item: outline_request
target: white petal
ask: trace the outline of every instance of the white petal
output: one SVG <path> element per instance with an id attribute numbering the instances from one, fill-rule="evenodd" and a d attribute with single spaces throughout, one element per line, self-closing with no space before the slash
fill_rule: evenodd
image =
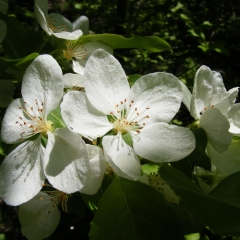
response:
<path id="1" fill-rule="evenodd" d="M 88 171 L 89 167 L 89 163 L 88 154 L 87 150 L 86 145 L 80 136 L 72 132 L 66 128 L 58 129 L 53 133 L 48 132 L 48 141 L 44 158 L 44 164 L 45 174 L 48 180 L 52 185 L 55 188 L 61 191 L 70 194 L 79 191 L 84 185 L 86 181 L 86 175 Z"/>
<path id="2" fill-rule="evenodd" d="M 32 141 L 27 141 L 23 143 L 13 150 L 5 159 L 2 164 L 0 168 L 0 197 L 9 205 L 19 205 L 29 200 L 35 196 L 41 189 L 45 179 L 42 166 L 42 162 L 44 151 L 44 149 L 41 144 L 41 135 L 36 140 Z"/>
<path id="3" fill-rule="evenodd" d="M 48 35 L 52 35 L 52 31 L 50 31 L 48 26 L 47 23 L 48 10 L 47 11 L 48 0 L 35 0 L 34 11 L 35 16 L 42 29 L 47 32 Z"/>
<path id="4" fill-rule="evenodd" d="M 207 147 L 207 152 L 211 160 L 222 173 L 226 175 L 229 175 L 234 173 L 240 171 L 240 157 L 239 159 L 240 153 L 240 141 L 236 139 L 233 139 L 229 147 L 225 152 L 221 153 L 217 152 L 212 145 L 208 144 Z"/>
<path id="5" fill-rule="evenodd" d="M 212 145 L 215 149 L 216 150 L 221 153 L 222 152 L 226 150 L 230 144 L 232 139 L 232 135 L 228 132 L 228 130 L 230 126 L 228 120 L 221 113 L 217 108 L 213 108 L 204 112 L 200 119 L 200 127 L 204 129 L 206 132 L 208 139 L 208 143 Z"/>
<path id="6" fill-rule="evenodd" d="M 75 20 L 72 24 L 73 26 L 73 30 L 75 30 L 80 29 L 83 33 L 85 35 L 89 34 L 89 21 L 88 17 L 84 16 L 81 16 Z"/>
<path id="7" fill-rule="evenodd" d="M 216 108 L 220 110 L 223 115 L 227 115 L 229 109 L 234 103 L 238 94 L 238 89 L 237 87 L 233 89 L 231 89 L 231 92 L 224 93 L 218 94 L 213 94 L 210 99 L 212 105 Z"/>
<path id="8" fill-rule="evenodd" d="M 234 104 L 229 111 L 229 117 L 233 119 L 233 123 L 240 128 L 240 103 L 236 103 L 238 104 Z"/>
<path id="9" fill-rule="evenodd" d="M 80 192 L 91 195 L 97 193 L 97 192 L 101 186 L 104 174 L 106 170 L 106 164 L 105 159 L 103 155 L 102 149 L 96 146 L 86 144 L 87 148 L 89 157 L 89 170 L 87 174 L 86 182 L 84 186 L 80 191 Z"/>
<path id="10" fill-rule="evenodd" d="M 68 73 L 64 75 L 63 74 L 64 87 L 67 88 L 71 88 L 75 86 L 83 88 L 84 87 L 84 83 L 83 76 L 79 74 L 76 74 Z"/>
<path id="11" fill-rule="evenodd" d="M 0 36 L 0 45 L 1 43 L 5 37 L 7 32 L 7 26 L 5 22 L 1 20 L 0 21 L 0 27 L 1 31 Z"/>
<path id="12" fill-rule="evenodd" d="M 56 33 L 67 32 L 72 32 L 72 23 L 70 21 L 60 14 L 56 13 L 52 13 L 48 15 L 47 20 L 52 31 L 52 32 Z"/>
<path id="13" fill-rule="evenodd" d="M 194 86 L 192 94 L 192 98 L 190 108 L 190 112 L 192 116 L 196 119 L 200 119 L 200 113 L 203 109 L 204 107 L 208 105 L 209 99 L 212 94 L 213 90 L 213 77 L 210 68 L 209 68 L 205 66 L 201 66 L 197 71 L 194 80 Z"/>
<path id="14" fill-rule="evenodd" d="M 212 71 L 213 79 L 213 93 L 211 94 L 216 94 L 225 93 L 227 92 L 225 87 L 223 81 L 222 77 L 220 73 L 215 71 Z"/>
<path id="15" fill-rule="evenodd" d="M 34 108 L 35 112 L 38 112 L 38 108 L 43 108 L 44 115 L 45 120 L 48 113 L 49 113 L 58 107 L 61 99 L 63 95 L 63 82 L 62 71 L 56 60 L 52 56 L 48 55 L 41 55 L 35 59 L 29 66 L 26 70 L 23 78 L 22 87 L 22 95 L 24 100 L 29 106 Z M 35 100 L 39 100 L 38 101 L 39 106 L 37 105 Z M 41 105 L 43 102 L 43 107 Z"/>
<path id="16" fill-rule="evenodd" d="M 58 38 L 69 40 L 75 40 L 79 39 L 82 35 L 83 34 L 81 30 L 77 30 L 73 32 L 64 32 L 66 31 L 62 32 L 54 33 L 52 34 Z"/>
<path id="17" fill-rule="evenodd" d="M 171 162 L 179 160 L 187 156 L 194 150 L 195 146 L 195 138 L 192 132 L 188 128 L 181 127 L 174 125 L 170 125 L 166 123 L 155 123 L 141 129 L 139 134 L 137 138 L 133 138 L 133 147 L 136 153 L 140 156 L 157 163 L 164 162 Z"/>
<path id="18" fill-rule="evenodd" d="M 190 106 L 192 95 L 188 88 L 187 87 L 183 82 L 179 80 L 180 83 L 182 88 L 183 94 L 183 100 L 182 100 L 185 105 L 190 112 Z"/>
<path id="19" fill-rule="evenodd" d="M 85 67 L 84 69 L 84 67 L 80 65 L 78 61 L 73 60 L 72 63 L 72 68 L 74 72 L 83 76 L 84 74 Z"/>
<path id="20" fill-rule="evenodd" d="M 116 174 L 122 177 L 127 178 L 131 180 L 138 180 L 141 176 L 141 167 L 140 162 L 134 151 L 130 146 L 126 144 L 122 138 L 121 134 L 119 134 L 115 136 L 105 136 L 102 141 L 102 143 L 106 160 L 112 168 Z"/>
<path id="21" fill-rule="evenodd" d="M 60 221 L 60 213 L 57 206 L 52 202 L 52 197 L 45 193 L 41 192 L 28 202 L 22 204 L 19 208 L 19 219 L 21 226 L 21 231 L 23 235 L 27 237 L 27 239 L 32 240 L 41 240 L 46 238 L 54 232 L 58 225 Z"/>
<path id="22" fill-rule="evenodd" d="M 74 91 L 70 91 L 65 95 L 61 104 L 61 113 L 64 120 L 67 126 L 74 131 L 81 134 L 81 135 L 88 136 L 92 138 L 96 138 L 102 136 L 113 128 L 112 124 L 108 121 L 107 116 L 98 112 L 89 102 L 87 98 L 85 93 Z"/>
<path id="23" fill-rule="evenodd" d="M 82 66 L 85 67 L 86 63 L 88 59 L 92 54 L 95 50 L 100 49 L 100 48 L 106 51 L 111 54 L 113 54 L 113 49 L 110 47 L 102 43 L 98 42 L 87 42 L 82 45 L 82 49 L 85 54 L 87 54 L 84 58 L 80 59 L 78 59 L 78 63 Z"/>
<path id="24" fill-rule="evenodd" d="M 4 118 L 2 124 L 1 135 L 1 139 L 5 142 L 10 144 L 19 142 L 23 140 L 25 135 L 26 136 L 31 135 L 33 130 L 30 127 L 32 123 L 32 121 L 25 113 L 24 115 L 23 109 L 25 106 L 23 99 L 15 99 L 8 107 L 4 116 Z"/>
<path id="25" fill-rule="evenodd" d="M 239 136 L 240 138 L 240 127 L 236 126 L 233 122 L 233 119 L 230 119 L 229 121 L 230 125 L 229 132 L 234 135 L 237 136 Z"/>
<path id="26" fill-rule="evenodd" d="M 182 99 L 182 89 L 178 79 L 171 74 L 167 73 L 161 73 L 159 72 L 146 75 L 137 80 L 134 84 L 131 89 L 126 103 L 127 110 L 127 120 L 133 122 L 139 121 L 141 119 L 146 116 L 149 118 L 144 119 L 143 122 L 148 125 L 148 123 L 160 122 L 170 122 L 179 109 Z"/>
<path id="27" fill-rule="evenodd" d="M 85 78 L 84 82 L 85 86 L 86 93 L 90 102 L 93 106 L 104 114 L 108 115 L 112 112 L 117 114 L 116 104 L 120 104 L 120 101 L 124 101 L 125 98 L 127 98 L 130 88 L 125 73 L 120 64 L 114 57 L 102 49 L 97 49 L 91 56 L 86 64 L 84 76 Z"/>

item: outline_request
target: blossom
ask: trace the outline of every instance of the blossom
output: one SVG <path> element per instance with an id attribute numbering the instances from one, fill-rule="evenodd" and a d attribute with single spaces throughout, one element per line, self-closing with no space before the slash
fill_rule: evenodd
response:
<path id="1" fill-rule="evenodd" d="M 11 144 L 20 143 L 4 160 L 0 168 L 0 196 L 10 205 L 17 205 L 28 200 L 36 195 L 40 190 L 45 179 L 42 163 L 45 149 L 41 143 L 41 137 L 49 132 L 53 131 L 53 123 L 47 120 L 48 114 L 58 107 L 63 94 L 63 88 L 62 73 L 61 69 L 55 60 L 50 55 L 43 55 L 36 58 L 26 70 L 22 83 L 22 98 L 16 99 L 11 103 L 7 109 L 2 123 L 1 136 L 2 141 Z"/>
<path id="2" fill-rule="evenodd" d="M 135 180 L 139 179 L 141 175 L 141 165 L 137 155 L 158 163 L 163 162 L 168 162 L 180 160 L 192 152 L 195 146 L 195 139 L 191 131 L 185 128 L 167 124 L 172 120 L 178 110 L 182 99 L 182 91 L 178 79 L 171 74 L 165 73 L 157 73 L 149 74 L 140 78 L 130 89 L 126 76 L 120 64 L 112 55 L 101 49 L 94 52 L 88 60 L 85 70 L 84 77 L 84 83 L 86 94 L 81 92 L 73 91 L 68 92 L 64 97 L 61 107 L 62 116 L 66 124 L 71 130 L 91 138 L 103 137 L 102 143 L 106 160 L 115 172 L 120 176 Z M 126 143 L 124 139 L 129 136 L 133 144 Z M 112 129 L 115 135 L 111 135 L 103 136 Z"/>
<path id="3" fill-rule="evenodd" d="M 208 138 L 208 143 L 212 145 L 218 152 L 223 152 L 227 149 L 231 142 L 232 136 L 228 131 L 229 127 L 229 124 L 226 118 L 229 109 L 233 104 L 235 100 L 238 93 L 238 88 L 233 88 L 227 92 L 224 86 L 222 78 L 219 72 L 212 71 L 206 66 L 201 66 L 197 71 L 194 80 L 194 85 L 192 95 L 189 91 L 186 86 L 181 82 L 182 86 L 184 95 L 183 101 L 193 117 L 198 120 L 197 125 L 205 130 Z"/>
<path id="4" fill-rule="evenodd" d="M 61 15 L 56 13 L 54 13 L 48 14 L 47 3 L 48 5 L 48 0 L 35 0 L 34 10 L 35 16 L 40 25 L 44 31 L 46 31 L 49 36 L 53 35 L 59 38 L 70 40 L 75 40 L 79 38 L 80 38 L 83 33 L 80 29 L 75 29 L 75 27 L 79 27 L 80 22 L 76 22 L 73 27 L 71 22 Z"/>
<path id="5" fill-rule="evenodd" d="M 39 192 L 46 177 L 53 187 L 68 194 L 79 191 L 85 187 L 89 178 L 88 174 L 93 174 L 94 179 L 89 181 L 93 189 L 89 189 L 89 194 L 97 191 L 100 186 L 105 169 L 104 160 L 98 148 L 88 148 L 82 138 L 78 135 L 72 132 L 67 128 L 59 128 L 54 130 L 53 122 L 48 120 L 52 113 L 59 105 L 63 95 L 63 80 L 61 68 L 56 61 L 50 55 L 42 55 L 35 59 L 27 69 L 22 81 L 22 93 L 23 99 L 15 99 L 9 106 L 4 117 L 2 126 L 1 137 L 4 142 L 13 144 L 20 143 L 5 159 L 0 168 L 0 196 L 10 205 L 18 205 L 29 200 Z M 48 138 L 46 149 L 41 142 L 43 137 Z M 95 161 L 96 167 L 92 169 L 90 161 Z"/>
<path id="6" fill-rule="evenodd" d="M 101 48 L 110 53 L 111 54 L 113 53 L 113 49 L 110 47 L 102 43 L 98 42 L 88 42 L 83 44 L 79 44 L 75 41 L 67 41 L 66 44 L 66 48 L 63 52 L 60 58 L 64 58 L 68 61 L 72 61 L 72 67 L 73 71 L 77 73 L 77 74 L 84 75 L 84 68 L 88 59 L 95 50 Z"/>

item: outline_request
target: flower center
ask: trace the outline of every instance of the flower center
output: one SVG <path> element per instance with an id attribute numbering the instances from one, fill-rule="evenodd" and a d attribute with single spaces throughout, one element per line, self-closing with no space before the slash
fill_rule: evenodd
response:
<path id="1" fill-rule="evenodd" d="M 20 111 L 21 109 L 26 117 L 24 120 L 22 117 L 19 117 L 15 124 L 17 124 L 24 130 L 21 132 L 21 136 L 20 140 L 22 140 L 26 138 L 28 138 L 38 133 L 40 133 L 44 135 L 46 135 L 48 131 L 53 131 L 53 123 L 50 121 L 45 121 L 43 114 L 44 114 L 44 108 L 43 110 L 44 103 L 39 104 L 39 103 L 36 99 L 35 101 L 37 108 L 32 108 L 34 107 L 30 106 L 25 102 L 24 103 L 25 107 L 19 106 Z"/>
<path id="2" fill-rule="evenodd" d="M 67 60 L 68 61 L 72 60 L 74 58 L 78 59 L 82 59 L 83 60 L 87 55 L 87 50 L 83 50 L 83 45 L 76 44 L 74 41 L 67 41 L 66 45 L 67 49 L 65 50 L 63 50 L 63 55 Z"/>
<path id="3" fill-rule="evenodd" d="M 214 105 L 212 105 L 208 107 L 204 107 L 203 110 L 198 114 L 202 115 L 205 111 L 209 109 L 214 108 Z"/>
<path id="4" fill-rule="evenodd" d="M 140 111 L 139 112 L 137 107 L 133 107 L 134 103 L 134 100 L 131 101 L 128 107 L 126 105 L 127 99 L 124 99 L 124 101 L 120 101 L 120 103 L 115 105 L 116 109 L 115 108 L 116 117 L 111 111 L 110 114 L 112 118 L 113 126 L 113 127 L 117 132 L 123 134 L 128 132 L 131 136 L 132 136 L 141 132 L 139 131 L 147 124 L 143 122 L 145 118 L 146 119 L 150 117 L 145 113 L 151 108 L 146 108 Z"/>
<path id="5" fill-rule="evenodd" d="M 46 19 L 47 23 L 48 28 L 52 30 L 52 32 L 57 32 L 55 33 L 66 31 L 64 32 L 68 32 L 67 28 L 66 30 L 66 25 L 64 24 L 62 24 L 58 26 L 56 25 L 56 21 L 53 16 L 50 16 L 47 20 Z"/>

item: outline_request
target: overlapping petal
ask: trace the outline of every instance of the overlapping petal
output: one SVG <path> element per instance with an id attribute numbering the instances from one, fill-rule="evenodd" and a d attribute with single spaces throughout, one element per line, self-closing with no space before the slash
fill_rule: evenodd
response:
<path id="1" fill-rule="evenodd" d="M 186 128 L 168 124 L 163 122 L 151 124 L 141 129 L 139 135 L 135 138 L 133 138 L 133 146 L 136 153 L 140 156 L 155 162 L 161 163 L 162 162 L 171 162 L 179 160 L 187 156 L 194 150 L 195 146 L 195 138 L 193 134 L 190 130 Z"/>
<path id="2" fill-rule="evenodd" d="M 201 66 L 197 71 L 194 80 L 194 86 L 192 94 L 192 98 L 190 106 L 190 112 L 192 116 L 196 119 L 200 119 L 200 113 L 203 109 L 204 107 L 208 105 L 209 98 L 211 97 L 213 90 L 213 78 L 211 70 L 207 67 L 205 66 Z"/>
<path id="3" fill-rule="evenodd" d="M 117 112 L 116 105 L 128 97 L 130 89 L 125 73 L 120 64 L 113 56 L 103 50 L 99 49 L 94 52 L 89 59 L 87 63 L 85 68 L 84 79 L 85 88 L 87 96 L 92 105 L 101 112 L 107 115 L 109 115 L 112 111 L 116 116 Z"/>
<path id="4" fill-rule="evenodd" d="M 44 149 L 41 143 L 41 136 L 33 141 L 27 141 L 22 143 L 13 150 L 5 159 L 2 164 L 0 168 L 0 196 L 7 204 L 16 206 L 21 204 L 29 200 L 35 196 L 41 189 L 45 178 L 42 166 L 42 162 L 44 153 Z"/>
<path id="5" fill-rule="evenodd" d="M 61 102 L 61 110 L 62 116 L 65 122 L 70 129 L 85 136 L 88 136 L 92 138 L 96 138 L 102 136 L 110 130 L 112 129 L 112 124 L 108 121 L 107 116 L 101 113 L 93 107 L 87 98 L 85 93 L 75 91 L 71 91 L 65 94 L 62 104 Z"/>
<path id="6" fill-rule="evenodd" d="M 103 155 L 102 149 L 99 148 L 99 147 L 87 144 L 88 155 L 89 159 L 89 169 L 87 173 L 87 176 L 86 181 L 84 186 L 80 191 L 80 192 L 91 195 L 96 194 L 102 183 L 103 177 L 106 170 L 106 164 L 105 159 Z"/>
<path id="7" fill-rule="evenodd" d="M 88 171 L 89 167 L 89 160 L 86 145 L 80 136 L 72 132 L 66 128 L 62 129 L 58 129 L 53 133 L 48 132 L 48 141 L 44 157 L 44 164 L 45 174 L 48 180 L 54 188 L 69 194 L 79 191 L 84 185 L 86 181 L 86 175 Z"/>
<path id="8" fill-rule="evenodd" d="M 127 178 L 133 180 L 138 180 L 141 176 L 141 166 L 140 162 L 133 149 L 133 148 L 126 144 L 122 137 L 120 133 L 118 135 L 114 136 L 105 136 L 102 141 L 105 156 L 106 160 L 112 168 L 119 176 Z"/>
<path id="9" fill-rule="evenodd" d="M 228 132 L 228 130 L 230 126 L 228 120 L 221 114 L 220 110 L 216 108 L 212 108 L 204 112 L 200 119 L 200 127 L 204 129 L 207 135 L 208 139 L 208 143 L 212 145 L 215 149 L 216 150 L 221 153 L 226 150 L 230 144 L 232 139 L 232 135 Z"/>

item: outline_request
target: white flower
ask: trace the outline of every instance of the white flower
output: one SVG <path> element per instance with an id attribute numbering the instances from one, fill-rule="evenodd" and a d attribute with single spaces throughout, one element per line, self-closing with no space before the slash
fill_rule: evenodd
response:
<path id="1" fill-rule="evenodd" d="M 91 138 L 101 137 L 112 129 L 117 134 L 103 137 L 102 142 L 106 160 L 117 174 L 123 177 L 136 180 L 140 178 L 141 174 L 141 165 L 136 153 L 140 156 L 155 162 L 167 162 L 176 161 L 185 157 L 193 151 L 195 144 L 195 139 L 191 131 L 185 128 L 167 124 L 169 123 L 179 109 L 182 98 L 182 90 L 177 78 L 170 74 L 166 73 L 154 73 L 142 77 L 130 88 L 125 74 L 120 64 L 114 57 L 103 50 L 99 49 L 94 52 L 89 59 L 86 65 L 84 77 L 85 93 L 75 91 L 67 92 L 61 105 L 62 116 L 68 127 L 74 131 Z M 133 148 L 126 143 L 123 139 L 126 135 L 130 135 L 133 142 Z"/>
<path id="2" fill-rule="evenodd" d="M 201 66 L 197 71 L 194 80 L 194 85 L 192 95 L 187 88 L 183 83 L 181 83 L 183 90 L 184 96 L 183 101 L 186 106 L 189 110 L 191 114 L 195 119 L 199 121 L 198 125 L 205 130 L 208 138 L 208 143 L 212 145 L 218 152 L 222 152 L 226 150 L 231 142 L 232 136 L 228 131 L 229 127 L 229 124 L 225 116 L 228 112 L 229 109 L 233 104 L 235 100 L 238 93 L 238 88 L 233 88 L 227 92 L 224 86 L 222 78 L 220 73 L 213 71 L 205 66 Z"/>
<path id="3" fill-rule="evenodd" d="M 43 192 L 40 192 L 33 198 L 29 201 L 23 204 L 19 208 L 19 219 L 21 226 L 21 231 L 23 235 L 27 237 L 27 239 L 32 240 L 41 240 L 46 238 L 54 232 L 58 225 L 60 221 L 60 212 L 57 206 L 52 197 L 47 194 Z"/>
<path id="4" fill-rule="evenodd" d="M 27 201 L 39 192 L 45 179 L 44 172 L 42 166 L 42 162 L 44 155 L 44 148 L 41 143 L 41 136 L 52 130 L 52 123 L 47 120 L 47 115 L 59 106 L 63 93 L 63 86 L 62 73 L 61 69 L 55 60 L 50 55 L 43 55 L 36 58 L 27 69 L 23 78 L 22 85 L 22 95 L 23 99 L 17 99 L 12 102 L 7 109 L 2 123 L 1 136 L 2 141 L 11 144 L 18 143 L 34 136 L 33 140 L 29 140 L 25 141 L 16 147 L 4 160 L 0 168 L 0 196 L 10 205 L 17 205 Z"/>
<path id="5" fill-rule="evenodd" d="M 83 33 L 80 29 L 75 29 L 75 27 L 79 27 L 79 23 L 77 21 L 73 26 L 71 22 L 61 15 L 56 13 L 54 13 L 48 14 L 48 8 L 47 10 L 48 0 L 35 0 L 34 10 L 35 16 L 40 25 L 44 31 L 46 31 L 49 36 L 53 35 L 59 38 L 70 40 L 75 40 L 81 37 Z"/>
<path id="6" fill-rule="evenodd" d="M 9 106 L 3 120 L 1 135 L 2 140 L 7 143 L 17 143 L 30 138 L 19 145 L 5 158 L 0 168 L 0 196 L 10 205 L 18 205 L 29 200 L 37 194 L 41 189 L 46 176 L 51 184 L 57 189 L 66 193 L 71 193 L 82 190 L 87 183 L 88 175 L 93 173 L 96 177 L 91 182 L 93 189 L 89 190 L 89 195 L 99 187 L 105 170 L 103 166 L 104 159 L 101 156 L 97 147 L 89 149 L 80 136 L 72 132 L 67 128 L 56 129 L 53 133 L 53 128 L 52 123 L 47 118 L 50 113 L 59 106 L 61 100 L 63 95 L 63 80 L 61 68 L 56 61 L 50 55 L 42 55 L 35 59 L 27 69 L 22 82 L 22 93 L 23 99 L 15 99 Z M 90 162 L 93 157 L 98 155 L 95 169 L 91 170 Z M 47 136 L 48 140 L 46 150 L 41 143 L 42 136 Z"/>
<path id="7" fill-rule="evenodd" d="M 72 61 L 72 67 L 73 71 L 83 76 L 84 74 L 84 68 L 88 59 L 94 51 L 100 48 L 101 48 L 110 53 L 111 54 L 113 54 L 113 49 L 110 47 L 102 43 L 98 42 L 88 42 L 81 45 L 79 44 L 75 41 L 67 41 L 66 44 L 66 49 L 62 51 L 64 52 L 60 58 L 64 58 L 68 61 Z"/>

